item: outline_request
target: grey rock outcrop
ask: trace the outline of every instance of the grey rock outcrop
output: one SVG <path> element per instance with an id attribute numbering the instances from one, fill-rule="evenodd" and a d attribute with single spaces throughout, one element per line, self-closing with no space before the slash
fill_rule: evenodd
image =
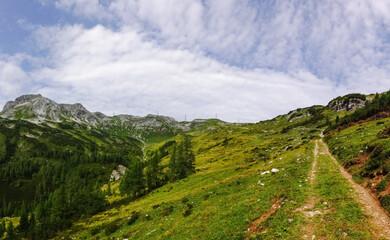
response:
<path id="1" fill-rule="evenodd" d="M 116 169 L 113 170 L 110 176 L 110 181 L 116 181 L 121 179 L 124 175 L 127 169 L 126 167 L 122 165 L 118 165 Z"/>
<path id="2" fill-rule="evenodd" d="M 71 104 L 59 104 L 50 99 L 38 94 L 31 94 L 21 96 L 12 101 L 7 102 L 0 113 L 0 117 L 12 119 L 21 119 L 40 124 L 46 122 L 60 122 L 69 121 L 87 125 L 89 127 L 101 127 L 107 129 L 113 129 L 124 130 L 128 132 L 134 137 L 141 140 L 152 133 L 161 134 L 171 133 L 175 134 L 181 132 L 199 128 L 208 123 L 207 120 L 195 120 L 191 122 L 179 122 L 170 117 L 150 114 L 144 117 L 135 116 L 123 114 L 110 117 L 100 112 L 89 112 L 81 103 Z M 218 120 L 215 124 L 221 125 L 225 123 Z"/>
<path id="3" fill-rule="evenodd" d="M 364 107 L 367 100 L 364 95 L 356 97 L 353 97 L 353 95 L 348 95 L 343 97 L 339 97 L 329 102 L 327 106 L 329 110 L 340 111 L 353 111 L 362 107 Z"/>
<path id="4" fill-rule="evenodd" d="M 84 106 L 79 103 L 73 104 L 59 104 L 49 99 L 44 97 L 39 94 L 24 95 L 17 98 L 13 101 L 10 101 L 6 103 L 0 115 L 2 117 L 14 119 L 16 118 L 32 120 L 33 121 L 43 121 L 48 120 L 58 122 L 67 119 L 80 122 L 84 122 L 95 125 L 100 122 L 104 120 L 108 119 L 108 117 L 101 113 L 92 113 L 87 110 Z"/>

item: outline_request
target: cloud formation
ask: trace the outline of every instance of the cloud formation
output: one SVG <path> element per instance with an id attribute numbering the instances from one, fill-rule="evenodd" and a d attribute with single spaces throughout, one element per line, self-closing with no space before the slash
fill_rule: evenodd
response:
<path id="1" fill-rule="evenodd" d="M 305 101 L 311 101 L 313 97 L 325 104 L 332 89 L 329 81 L 324 83 L 309 73 L 300 71 L 290 75 L 263 69 L 244 70 L 240 68 L 221 63 L 208 57 L 182 49 L 165 49 L 154 42 L 146 40 L 144 36 L 131 29 L 125 29 L 114 31 L 100 25 L 90 29 L 77 25 L 49 29 L 43 28 L 36 32 L 43 47 L 50 49 L 52 58 L 52 66 L 43 68 L 33 73 L 33 78 L 40 82 L 45 82 L 46 86 L 38 90 L 44 95 L 68 102 L 75 101 L 74 96 L 78 96 L 77 101 L 83 102 L 89 108 L 111 114 L 112 111 L 118 113 L 123 112 L 140 114 L 157 113 L 173 116 L 182 120 L 185 114 L 190 118 L 204 117 L 210 118 L 216 115 L 224 119 L 235 122 L 239 116 L 242 121 L 255 121 L 271 117 L 280 112 L 288 111 L 291 107 L 285 103 L 287 98 L 293 101 L 296 107 L 302 107 Z M 301 95 L 306 89 L 311 91 Z"/>
<path id="2" fill-rule="evenodd" d="M 327 103 L 332 97 L 353 92 L 369 93 L 388 90 L 390 71 L 390 50 L 389 46 L 390 18 L 387 13 L 390 8 L 388 1 L 300 1 L 266 1 L 204 0 L 152 0 L 148 1 L 124 0 L 104 1 L 100 0 L 57 0 L 53 6 L 88 22 L 88 24 L 54 24 L 50 26 L 36 25 L 31 28 L 33 42 L 44 55 L 38 59 L 32 55 L 27 61 L 36 63 L 31 71 L 23 70 L 21 62 L 10 62 L 6 59 L 0 60 L 0 83 L 9 91 L 0 100 L 23 91 L 39 92 L 60 102 L 82 102 L 88 109 L 111 114 L 127 113 L 144 116 L 149 113 L 170 115 L 182 121 L 187 114 L 187 119 L 218 117 L 224 120 L 253 122 L 273 117 L 295 108 Z M 10 87 L 9 83 L 14 81 L 12 77 L 17 77 L 22 84 Z"/>

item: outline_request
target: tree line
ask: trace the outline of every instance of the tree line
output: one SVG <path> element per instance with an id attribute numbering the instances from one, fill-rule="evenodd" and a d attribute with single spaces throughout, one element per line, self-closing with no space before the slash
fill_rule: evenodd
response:
<path id="1" fill-rule="evenodd" d="M 140 162 L 134 162 L 132 166 L 128 169 L 122 179 L 119 187 L 121 194 L 128 195 L 134 198 L 141 196 L 147 192 L 160 187 L 167 183 L 182 179 L 187 177 L 191 174 L 195 172 L 195 156 L 192 150 L 192 145 L 188 136 L 183 135 L 180 143 L 178 144 L 172 141 L 168 142 L 157 150 L 152 153 L 150 158 L 146 163 Z M 173 145 L 171 152 L 171 154 L 167 168 L 161 164 L 163 158 L 168 155 L 167 147 Z"/>
<path id="2" fill-rule="evenodd" d="M 80 158 L 77 153 L 65 152 L 52 154 L 54 158 L 63 157 L 62 161 L 55 161 L 48 164 L 35 166 L 35 162 L 26 160 L 20 163 L 3 168 L 3 174 L 14 177 L 18 176 L 28 178 L 39 176 L 40 180 L 36 188 L 36 195 L 33 202 L 28 204 L 23 202 L 21 206 L 14 203 L 4 201 L 0 206 L 0 216 L 20 216 L 19 227 L 14 227 L 11 221 L 6 227 L 4 219 L 0 226 L 0 238 L 5 235 L 7 239 L 27 238 L 32 239 L 47 239 L 55 236 L 57 232 L 69 228 L 73 222 L 83 216 L 92 215 L 110 207 L 105 197 L 111 191 L 102 192 L 100 187 L 108 180 L 102 177 L 106 175 L 101 164 L 95 163 L 85 164 L 83 160 L 78 164 Z M 139 156 L 124 160 L 121 156 L 111 155 L 110 162 L 116 164 L 125 161 L 128 169 L 122 179 L 119 187 L 121 194 L 133 199 L 143 195 L 166 184 L 186 177 L 195 172 L 195 157 L 192 150 L 192 145 L 188 136 L 183 136 L 180 142 L 170 141 L 166 143 L 156 151 L 152 152 L 147 161 L 143 161 Z M 160 161 L 171 153 L 168 166 L 163 166 Z"/>

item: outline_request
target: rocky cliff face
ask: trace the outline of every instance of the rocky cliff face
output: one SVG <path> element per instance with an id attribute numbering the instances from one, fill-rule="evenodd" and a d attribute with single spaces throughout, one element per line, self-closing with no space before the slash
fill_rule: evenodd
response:
<path id="1" fill-rule="evenodd" d="M 353 111 L 359 108 L 364 107 L 367 100 L 365 95 L 357 94 L 350 94 L 345 96 L 336 98 L 329 102 L 327 106 L 329 110 L 340 111 Z"/>
<path id="2" fill-rule="evenodd" d="M 190 130 L 191 124 L 187 123 L 181 123 L 170 117 L 157 115 L 148 115 L 144 117 L 133 116 L 124 114 L 111 117 L 105 115 L 99 112 L 89 112 L 81 103 L 71 104 L 59 104 L 39 94 L 21 96 L 12 101 L 7 102 L 4 107 L 2 112 L 0 112 L 0 117 L 12 119 L 22 119 L 37 123 L 49 121 L 54 122 L 73 121 L 93 126 L 101 126 L 107 128 L 117 127 L 133 131 L 135 137 L 140 136 L 145 133 L 149 133 L 153 132 L 162 133 L 184 131 Z"/>
<path id="3" fill-rule="evenodd" d="M 34 95 L 24 95 L 6 103 L 3 110 L 0 114 L 1 117 L 13 119 L 25 119 L 33 121 L 53 121 L 58 122 L 62 121 L 66 119 L 75 121 L 80 122 L 84 122 L 95 125 L 99 123 L 104 120 L 108 120 L 108 117 L 101 113 L 92 113 L 87 110 L 84 106 L 79 103 L 73 104 L 58 104 L 55 102 L 38 94 Z"/>

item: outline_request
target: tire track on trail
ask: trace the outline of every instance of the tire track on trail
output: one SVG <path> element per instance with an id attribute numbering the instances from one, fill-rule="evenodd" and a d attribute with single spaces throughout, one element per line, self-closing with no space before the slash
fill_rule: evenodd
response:
<path id="1" fill-rule="evenodd" d="M 351 175 L 344 169 L 330 152 L 328 147 L 326 143 L 325 144 L 321 138 L 320 140 L 318 140 L 323 144 L 325 152 L 323 152 L 331 157 L 331 158 L 338 167 L 343 177 L 348 180 L 351 185 L 357 194 L 357 200 L 361 203 L 363 212 L 369 217 L 369 221 L 375 229 L 374 229 L 373 233 L 379 238 L 383 238 L 390 239 L 390 217 L 388 212 L 384 209 L 382 207 L 376 196 L 369 190 L 354 181 Z"/>
<path id="2" fill-rule="evenodd" d="M 311 169 L 309 175 L 309 182 L 311 191 L 311 196 L 307 201 L 305 205 L 295 210 L 302 213 L 306 220 L 309 224 L 305 225 L 302 230 L 304 234 L 301 239 L 314 239 L 315 237 L 315 229 L 311 223 L 312 223 L 312 217 L 317 213 L 314 210 L 316 199 L 313 192 L 315 180 L 316 178 L 316 170 L 318 159 L 319 150 L 318 141 L 317 139 L 315 142 L 315 147 L 313 153 L 314 160 L 313 161 Z"/>

